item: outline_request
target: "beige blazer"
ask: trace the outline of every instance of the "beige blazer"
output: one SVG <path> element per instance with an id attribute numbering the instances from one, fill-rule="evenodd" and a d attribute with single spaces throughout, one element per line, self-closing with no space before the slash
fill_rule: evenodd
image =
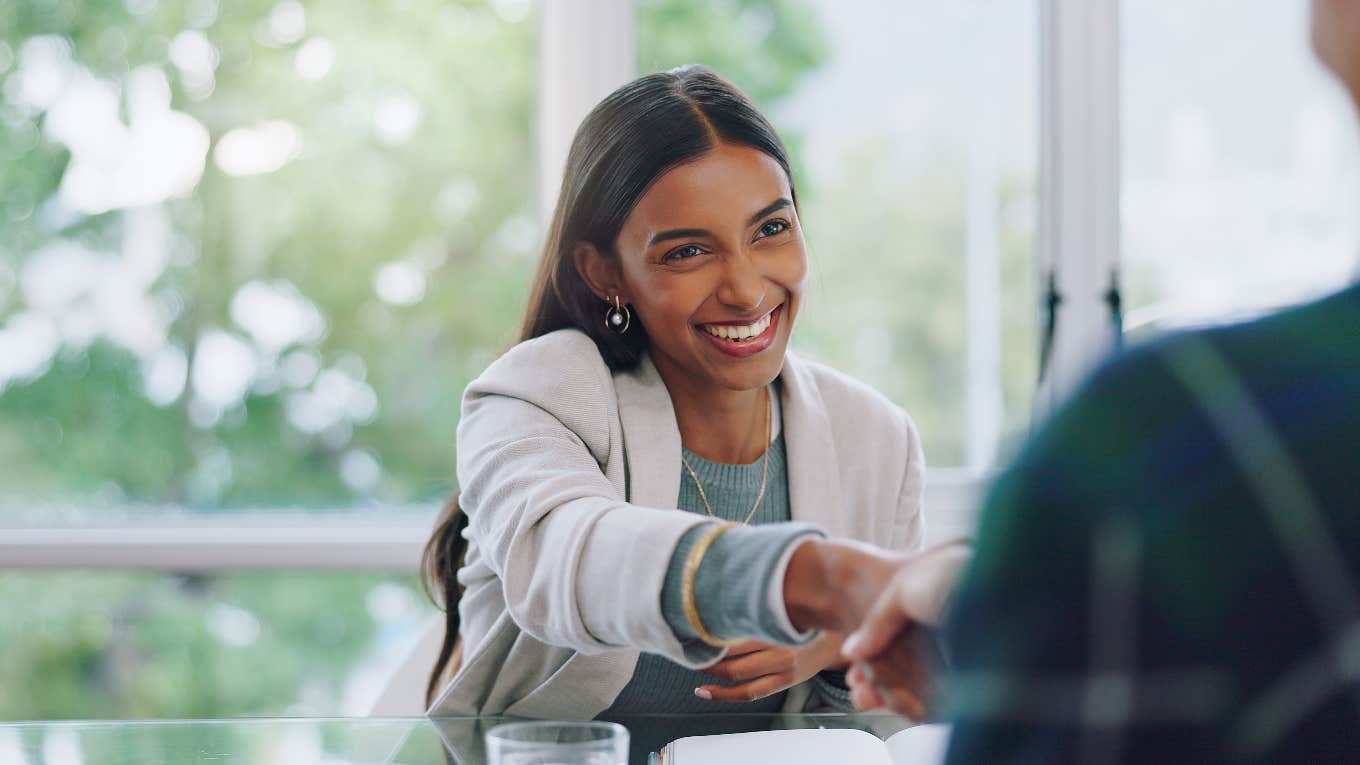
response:
<path id="1" fill-rule="evenodd" d="M 428 711 L 437 715 L 509 715 L 588 720 L 607 708 L 631 678 L 640 651 L 655 652 L 692 668 L 707 666 L 722 656 L 716 649 L 686 647 L 677 641 L 661 614 L 660 594 L 671 555 L 682 535 L 706 517 L 676 509 L 680 484 L 681 440 L 668 391 L 649 358 L 632 372 L 611 373 L 590 337 L 576 330 L 563 330 L 516 345 L 466 388 L 457 435 L 457 467 L 462 507 L 469 517 L 467 562 L 458 575 L 466 590 L 460 605 L 464 646 L 461 665 Z M 792 519 L 818 525 L 829 533 L 907 552 L 918 548 L 923 537 L 922 499 L 925 464 L 916 428 L 906 413 L 873 389 L 827 367 L 789 355 L 779 376 Z M 806 687 L 789 695 L 791 707 L 809 702 Z"/>

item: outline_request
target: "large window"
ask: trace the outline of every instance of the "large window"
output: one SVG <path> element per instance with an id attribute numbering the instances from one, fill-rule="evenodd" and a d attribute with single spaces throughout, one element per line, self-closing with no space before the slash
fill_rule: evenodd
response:
<path id="1" fill-rule="evenodd" d="M 1137 338 L 1174 328 L 1241 319 L 1342 287 L 1356 271 L 1356 210 L 1360 208 L 1352 109 L 1342 90 L 1316 60 L 1309 43 L 1308 3 L 1258 0 L 1225 3 L 1128 0 L 1123 3 L 1123 271 L 1128 307 L 1125 326 Z"/>
<path id="2" fill-rule="evenodd" d="M 279 505 L 384 507 L 437 497 L 451 487 L 452 446 L 460 389 L 512 335 L 537 239 L 532 170 L 534 28 L 528 3 L 419 1 L 395 10 L 364 2 L 270 3 L 127 1 L 82 5 L 21 3 L 0 44 L 0 74 L 4 74 L 0 151 L 6 158 L 0 220 L 0 490 L 8 497 L 6 514 L 37 521 L 72 506 L 96 516 L 102 508 L 219 510 Z"/>
<path id="3" fill-rule="evenodd" d="M 454 436 L 462 387 L 513 337 L 538 239 L 533 174 L 536 17 L 531 2 L 420 0 L 398 3 L 181 0 L 115 0 L 77 3 L 7 2 L 0 27 L 0 527 L 181 523 L 183 518 L 343 510 L 390 514 L 414 506 L 425 523 L 432 505 L 452 488 Z M 388 670 L 429 612 L 409 578 L 344 574 L 4 574 L 0 577 L 0 717 L 192 716 L 259 713 L 362 714 L 375 696 L 372 667 Z"/>
<path id="4" fill-rule="evenodd" d="M 767 110 L 793 152 L 800 207 L 814 265 L 808 298 L 795 340 L 796 348 L 872 384 L 910 412 L 918 424 L 931 466 L 985 469 L 1027 428 L 1037 373 L 1037 303 L 1038 3 L 947 3 L 828 0 L 813 2 L 717 3 L 700 34 L 678 36 L 669 26 L 680 3 L 642 0 L 638 6 L 640 68 L 647 72 L 687 63 L 706 63 L 744 87 Z"/>
<path id="5" fill-rule="evenodd" d="M 246 573 L 220 576 L 69 572 L 4 573 L 0 578 L 0 645 L 0 719 L 274 716 L 365 716 L 427 617 L 430 608 L 410 577 L 344 573 Z"/>

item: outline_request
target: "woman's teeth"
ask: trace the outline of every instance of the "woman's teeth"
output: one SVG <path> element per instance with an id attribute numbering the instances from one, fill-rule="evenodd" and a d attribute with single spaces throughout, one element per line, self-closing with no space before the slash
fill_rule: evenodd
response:
<path id="1" fill-rule="evenodd" d="M 726 325 L 703 325 L 704 330 L 710 334 L 722 339 L 738 341 L 745 340 L 760 336 L 769 327 L 772 320 L 772 311 L 752 324 L 740 326 Z"/>

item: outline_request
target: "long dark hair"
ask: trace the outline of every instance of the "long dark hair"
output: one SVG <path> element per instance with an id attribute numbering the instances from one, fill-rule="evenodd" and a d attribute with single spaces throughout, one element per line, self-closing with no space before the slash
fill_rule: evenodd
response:
<path id="1" fill-rule="evenodd" d="M 608 366 L 614 371 L 635 368 L 649 345 L 645 328 L 635 316 L 628 332 L 619 335 L 604 325 L 605 304 L 593 293 L 576 269 L 572 251 L 578 242 L 588 242 L 607 257 L 616 257 L 615 242 L 626 219 L 647 189 L 668 170 L 701 157 L 720 143 L 748 146 L 769 155 L 785 170 L 792 192 L 794 187 L 787 151 L 774 129 L 750 99 L 735 86 L 706 67 L 688 66 L 638 78 L 605 97 L 583 120 L 570 147 L 557 204 L 531 290 L 520 342 L 564 328 L 576 328 L 592 338 Z M 439 680 L 455 651 L 460 622 L 457 605 L 462 592 L 455 575 L 465 559 L 467 516 L 459 510 L 456 493 L 445 505 L 421 559 L 426 591 L 446 613 L 446 634 L 427 686 L 426 706 L 432 702 Z"/>

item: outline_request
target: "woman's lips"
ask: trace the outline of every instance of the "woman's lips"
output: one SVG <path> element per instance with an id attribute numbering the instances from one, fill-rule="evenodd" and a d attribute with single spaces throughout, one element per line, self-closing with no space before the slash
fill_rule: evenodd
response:
<path id="1" fill-rule="evenodd" d="M 716 348 L 727 355 L 738 358 L 746 358 L 762 352 L 770 347 L 773 343 L 779 327 L 779 323 L 784 305 L 780 304 L 769 315 L 769 324 L 759 335 L 743 339 L 731 339 L 718 337 L 707 330 L 704 326 L 731 326 L 729 325 L 702 325 L 695 329 Z"/>

